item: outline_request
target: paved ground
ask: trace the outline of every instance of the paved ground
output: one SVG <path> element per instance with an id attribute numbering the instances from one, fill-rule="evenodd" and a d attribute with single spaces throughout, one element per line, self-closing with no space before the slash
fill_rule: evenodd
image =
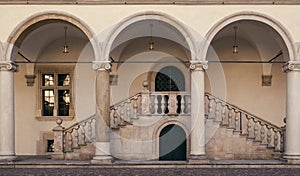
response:
<path id="1" fill-rule="evenodd" d="M 153 161 L 139 162 L 117 161 L 112 164 L 91 164 L 90 161 L 86 161 L 52 160 L 48 158 L 28 157 L 18 157 L 18 161 L 4 163 L 0 163 L 0 176 L 57 176 L 75 176 L 79 175 L 98 176 L 182 176 L 228 176 L 242 176 L 246 175 L 253 176 L 257 175 L 260 176 L 300 176 L 300 165 L 291 165 L 279 160 L 268 161 L 264 160 L 234 160 L 212 161 L 208 163 L 198 164 L 189 164 L 186 162 L 165 162 Z"/>
<path id="2" fill-rule="evenodd" d="M 34 175 L 39 176 L 75 176 L 79 175 L 98 176 L 110 176 L 108 175 L 117 176 L 182 176 L 180 175 L 189 176 L 237 176 L 242 176 L 246 175 L 253 176 L 257 175 L 260 176 L 271 176 L 273 175 L 278 176 L 282 175 L 289 176 L 300 176 L 300 169 L 298 168 L 249 168 L 245 169 L 237 168 L 177 168 L 38 168 L 15 168 L 5 169 L 1 168 L 0 171 L 0 176 L 13 176 L 17 175 L 30 176 Z"/>

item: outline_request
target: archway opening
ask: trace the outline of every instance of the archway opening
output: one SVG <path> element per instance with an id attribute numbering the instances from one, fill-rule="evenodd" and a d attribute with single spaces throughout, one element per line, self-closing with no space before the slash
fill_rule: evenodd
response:
<path id="1" fill-rule="evenodd" d="M 276 31 L 276 27 L 257 20 L 244 19 L 233 22 L 223 27 L 214 37 L 211 42 L 211 47 L 207 54 L 207 59 L 209 63 L 209 68 L 206 73 L 207 73 L 206 81 L 212 83 L 210 88 L 207 83 L 205 90 L 219 97 L 223 96 L 218 92 L 222 92 L 216 84 L 219 80 L 216 76 L 214 78 L 215 73 L 221 65 L 226 83 L 226 101 L 235 105 L 268 121 L 278 125 L 283 125 L 282 117 L 285 117 L 285 84 L 286 80 L 285 75 L 281 69 L 281 65 L 290 59 L 288 48 L 281 35 Z M 238 45 L 238 52 L 233 52 L 233 45 Z M 268 110 L 270 106 L 275 110 L 271 112 Z"/>
<path id="2" fill-rule="evenodd" d="M 118 102 L 142 91 L 144 81 L 148 81 L 150 91 L 155 91 L 154 82 L 155 84 L 155 76 L 152 77 L 153 73 L 159 72 L 160 68 L 171 66 L 179 68 L 181 71 L 188 68 L 188 64 L 192 56 L 186 37 L 176 28 L 170 24 L 161 20 L 153 19 L 150 16 L 149 19 L 141 20 L 130 24 L 121 31 L 116 37 L 112 44 L 109 55 L 112 60 L 112 70 L 110 74 L 117 79 L 116 82 L 112 88 L 112 101 Z M 178 90 L 186 90 L 186 85 L 179 87 L 173 86 L 173 91 Z M 153 48 L 150 50 L 150 43 L 153 42 Z M 187 76 L 184 73 L 185 80 Z M 176 84 L 180 84 L 178 80 Z M 161 74 L 160 78 L 164 76 Z M 173 82 L 172 84 L 169 85 L 175 85 Z M 183 77 L 182 74 L 179 76 Z"/>
<path id="3" fill-rule="evenodd" d="M 81 69 L 85 69 L 85 77 L 91 77 L 93 71 L 90 64 L 94 60 L 94 49 L 89 38 L 84 31 L 75 24 L 67 20 L 57 19 L 46 19 L 39 21 L 37 17 L 36 23 L 29 22 L 24 24 L 17 30 L 19 35 L 12 39 L 14 46 L 14 52 L 10 56 L 19 66 L 19 72 L 15 73 L 14 77 L 15 95 L 15 110 L 16 155 L 22 155 L 26 154 L 49 155 L 47 148 L 49 140 L 51 142 L 54 138 L 52 131 L 53 126 L 47 125 L 46 121 L 54 121 L 59 117 L 64 121 L 70 121 L 71 124 L 78 121 L 77 117 L 87 118 L 89 113 L 85 106 L 79 105 L 75 105 L 75 95 L 77 102 L 82 102 L 83 95 L 85 99 L 84 103 L 91 99 L 85 94 L 79 95 L 76 91 L 80 90 L 84 86 L 91 83 L 79 84 L 84 79 L 80 79 L 75 68 L 80 58 L 87 58 L 83 64 L 79 64 Z M 70 52 L 63 52 L 64 45 L 68 46 Z M 88 112 L 82 116 L 76 112 Z M 75 107 L 78 107 L 75 113 Z M 93 84 L 95 82 L 89 81 Z"/>
<path id="4" fill-rule="evenodd" d="M 177 125 L 172 124 L 165 127 L 161 130 L 159 137 L 159 160 L 164 161 L 184 161 L 186 160 L 187 146 L 186 139 L 186 135 L 183 129 Z"/>

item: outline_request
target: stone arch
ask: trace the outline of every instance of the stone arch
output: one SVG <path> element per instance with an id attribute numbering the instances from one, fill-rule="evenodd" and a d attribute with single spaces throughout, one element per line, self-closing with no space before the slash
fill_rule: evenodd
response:
<path id="1" fill-rule="evenodd" d="M 48 20 L 59 20 L 67 22 L 75 26 L 81 30 L 86 36 L 90 41 L 93 48 L 96 59 L 98 57 L 100 52 L 99 53 L 98 43 L 94 38 L 94 33 L 90 27 L 83 21 L 74 15 L 66 12 L 58 11 L 45 11 L 43 12 L 37 13 L 29 17 L 28 17 L 21 22 L 15 28 L 11 33 L 7 40 L 8 45 L 6 49 L 6 54 L 5 56 L 6 60 L 13 60 L 14 55 L 16 55 L 16 51 L 14 50 L 16 43 L 18 39 L 26 29 L 27 29 L 31 26 L 40 22 Z"/>
<path id="2" fill-rule="evenodd" d="M 288 56 L 289 60 L 296 60 L 296 52 L 294 47 L 294 43 L 291 36 L 288 31 L 282 24 L 272 17 L 269 16 L 258 12 L 248 11 L 245 11 L 241 12 L 235 13 L 223 18 L 212 27 L 205 36 L 206 42 L 203 47 L 201 53 L 201 58 L 206 58 L 207 56 L 208 50 L 211 43 L 216 34 L 226 26 L 234 22 L 242 20 L 251 20 L 260 22 L 265 24 L 269 26 L 275 30 L 279 35 L 282 39 L 287 48 L 288 52 Z"/>
<path id="3" fill-rule="evenodd" d="M 191 53 L 191 60 L 195 60 L 197 55 L 197 46 L 194 37 L 184 24 L 174 17 L 171 16 L 165 13 L 157 11 L 143 11 L 145 12 L 140 12 L 127 17 L 119 22 L 110 32 L 104 42 L 103 41 L 104 46 L 102 46 L 102 51 L 103 51 L 100 58 L 98 59 L 105 60 L 109 60 L 109 55 L 112 48 L 114 42 L 117 37 L 125 28 L 134 23 L 137 22 L 145 20 L 155 20 L 162 21 L 168 24 L 173 27 L 178 31 L 180 32 L 182 36 L 184 36 L 188 45 L 189 49 Z"/>

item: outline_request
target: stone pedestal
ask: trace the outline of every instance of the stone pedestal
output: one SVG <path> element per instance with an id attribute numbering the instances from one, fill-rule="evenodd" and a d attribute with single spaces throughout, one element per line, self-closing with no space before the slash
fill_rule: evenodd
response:
<path id="1" fill-rule="evenodd" d="M 0 161 L 11 161 L 15 159 L 15 136 L 14 131 L 15 133 L 14 110 L 14 71 L 18 70 L 17 69 L 17 67 L 13 62 L 5 61 L 0 61 Z"/>
<path id="2" fill-rule="evenodd" d="M 56 122 L 59 125 L 52 130 L 54 134 L 54 152 L 51 156 L 51 159 L 56 160 L 61 160 L 65 159 L 64 153 L 63 152 L 63 148 L 64 142 L 63 135 L 64 127 L 61 126 L 62 122 L 62 120 L 61 119 L 57 119 Z"/>
<path id="3" fill-rule="evenodd" d="M 284 65 L 283 69 L 287 74 L 287 78 L 286 101 L 286 116 L 287 114 L 286 121 L 286 135 L 285 143 L 286 141 L 285 148 L 284 158 L 288 163 L 295 164 L 300 164 L 300 140 L 299 136 L 300 132 L 300 110 L 299 106 L 300 98 L 300 61 L 290 61 Z"/>
<path id="4" fill-rule="evenodd" d="M 200 61 L 192 62 L 191 60 L 190 70 L 191 68 L 191 106 L 192 104 L 191 111 L 191 147 L 189 161 L 191 163 L 198 163 L 207 162 L 207 160 L 205 156 L 205 123 L 204 100 L 204 71 L 207 67 L 207 62 L 198 62 Z"/>

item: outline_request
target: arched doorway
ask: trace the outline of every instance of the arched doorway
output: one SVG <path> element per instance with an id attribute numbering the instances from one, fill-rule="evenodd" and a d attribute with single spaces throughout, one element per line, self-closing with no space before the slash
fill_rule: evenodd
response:
<path id="1" fill-rule="evenodd" d="M 186 159 L 186 135 L 183 129 L 177 125 L 172 124 L 165 127 L 161 130 L 159 138 L 159 160 L 166 161 L 174 160 L 181 161 L 187 160 Z"/>
<path id="2" fill-rule="evenodd" d="M 162 68 L 157 74 L 155 80 L 155 91 L 184 91 L 185 89 L 185 81 L 183 73 L 177 68 L 173 66 L 169 66 Z"/>

